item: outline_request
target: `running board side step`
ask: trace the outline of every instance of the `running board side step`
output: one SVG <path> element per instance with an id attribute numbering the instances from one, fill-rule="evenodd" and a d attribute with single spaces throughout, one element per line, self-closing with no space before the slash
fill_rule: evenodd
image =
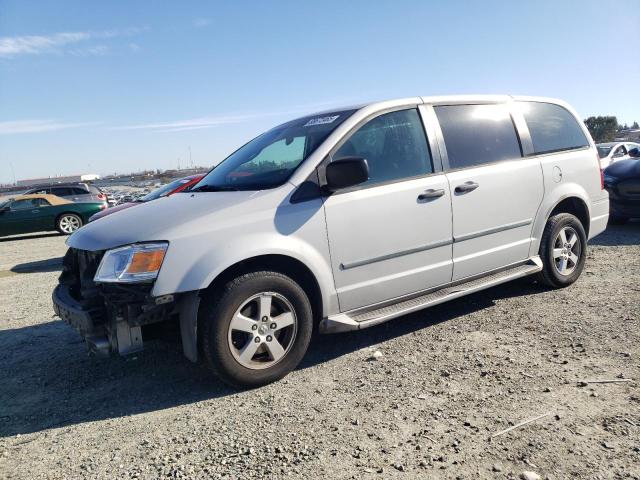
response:
<path id="1" fill-rule="evenodd" d="M 531 258 L 526 262 L 492 273 L 455 283 L 433 290 L 402 298 L 376 306 L 358 309 L 334 315 L 324 319 L 320 322 L 319 329 L 320 333 L 337 333 L 362 329 L 432 306 L 516 279 L 542 271 L 543 265 L 539 255 Z"/>

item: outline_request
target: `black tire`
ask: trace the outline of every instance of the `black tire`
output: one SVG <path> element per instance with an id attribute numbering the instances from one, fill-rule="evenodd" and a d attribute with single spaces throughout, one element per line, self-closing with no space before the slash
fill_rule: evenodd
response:
<path id="1" fill-rule="evenodd" d="M 609 223 L 615 225 L 621 225 L 625 224 L 629 221 L 629 217 L 625 217 L 616 215 L 611 215 L 610 213 L 609 219 Z"/>
<path id="2" fill-rule="evenodd" d="M 69 212 L 61 214 L 57 219 L 56 222 L 56 230 L 60 233 L 64 235 L 69 235 L 78 229 L 83 226 L 83 221 L 81 217 L 74 213 Z M 73 221 L 76 226 L 74 230 L 69 230 L 65 225 L 65 220 L 69 221 L 69 220 Z"/>
<path id="3" fill-rule="evenodd" d="M 539 254 L 543 263 L 543 270 L 537 274 L 537 280 L 542 283 L 553 288 L 562 288 L 570 285 L 577 280 L 583 270 L 587 252 L 587 240 L 584 228 L 579 219 L 573 215 L 568 213 L 561 213 L 550 217 L 546 225 L 542 236 Z M 561 231 L 567 227 L 573 230 L 577 235 L 580 248 L 580 252 L 578 256 L 578 261 L 572 271 L 568 274 L 561 274 L 556 264 L 553 253 L 557 238 Z"/>
<path id="4" fill-rule="evenodd" d="M 311 338 L 313 326 L 313 317 L 311 305 L 305 292 L 294 280 L 280 273 L 271 271 L 258 271 L 242 275 L 232 280 L 204 301 L 199 313 L 199 321 L 202 351 L 207 365 L 221 380 L 236 388 L 253 388 L 279 380 L 295 369 L 306 353 Z M 236 312 L 249 299 L 265 292 L 272 292 L 286 298 L 293 310 L 296 323 L 295 333 L 290 340 L 288 349 L 278 362 L 266 368 L 252 369 L 241 364 L 235 357 L 230 344 L 230 324 Z"/>

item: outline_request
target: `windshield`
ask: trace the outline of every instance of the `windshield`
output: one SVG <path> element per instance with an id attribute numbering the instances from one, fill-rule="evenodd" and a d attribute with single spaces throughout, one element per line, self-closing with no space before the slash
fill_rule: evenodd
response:
<path id="1" fill-rule="evenodd" d="M 257 137 L 233 153 L 217 166 L 192 189 L 192 191 L 257 190 L 273 188 L 283 184 L 293 173 L 298 166 L 345 120 L 356 110 L 349 110 L 315 115 L 292 121 L 276 127 Z"/>
<path id="2" fill-rule="evenodd" d="M 182 178 L 173 181 L 155 190 L 140 198 L 139 201 L 145 202 L 157 199 L 168 194 L 177 188 L 181 185 L 186 184 L 193 179 L 187 178 Z"/>
<path id="3" fill-rule="evenodd" d="M 612 147 L 598 146 L 597 145 L 598 154 L 600 158 L 602 158 L 607 157 L 610 152 L 612 149 Z"/>
<path id="4" fill-rule="evenodd" d="M 5 201 L 0 201 L 0 209 L 4 209 L 7 205 L 8 206 L 11 200 L 3 200 Z"/>

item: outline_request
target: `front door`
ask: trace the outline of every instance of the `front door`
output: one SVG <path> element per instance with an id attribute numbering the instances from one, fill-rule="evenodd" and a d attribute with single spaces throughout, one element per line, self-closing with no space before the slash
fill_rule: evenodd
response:
<path id="1" fill-rule="evenodd" d="M 453 214 L 453 281 L 458 280 L 513 264 L 528 259 L 534 218 L 543 198 L 543 177 L 539 161 L 534 158 L 526 159 L 522 157 L 519 139 L 507 105 L 503 104 L 491 105 L 459 105 L 434 107 L 443 136 L 448 163 L 447 174 L 451 190 Z"/>
<path id="2" fill-rule="evenodd" d="M 33 198 L 29 199 L 15 200 L 11 203 L 10 210 L 6 211 L 1 218 L 4 225 L 3 234 L 8 235 L 29 233 L 38 231 L 41 220 L 41 212 L 39 206 L 38 199 Z"/>
<path id="3" fill-rule="evenodd" d="M 370 120 L 351 134 L 332 156 L 332 160 L 352 156 L 367 158 L 370 174 L 369 181 L 352 189 L 331 194 L 324 202 L 332 265 L 341 312 L 385 301 L 449 282 L 452 274 L 451 249 L 452 236 L 451 215 L 451 201 L 446 176 L 442 173 L 435 173 L 424 128 L 417 110 L 411 109 L 383 114 Z"/>

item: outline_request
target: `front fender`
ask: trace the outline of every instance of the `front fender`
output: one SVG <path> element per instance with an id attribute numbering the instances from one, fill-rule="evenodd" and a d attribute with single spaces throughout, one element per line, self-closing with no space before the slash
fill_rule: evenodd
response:
<path id="1" fill-rule="evenodd" d="M 338 311 L 337 297 L 330 264 L 326 233 L 323 215 L 315 215 L 293 234 L 282 234 L 277 228 L 263 229 L 255 229 L 255 233 L 234 231 L 219 232 L 212 238 L 202 235 L 194 237 L 188 236 L 171 241 L 166 257 L 152 292 L 154 296 L 206 289 L 222 272 L 241 261 L 264 255 L 284 255 L 299 261 L 308 267 L 315 277 L 322 295 L 323 317 Z"/>

